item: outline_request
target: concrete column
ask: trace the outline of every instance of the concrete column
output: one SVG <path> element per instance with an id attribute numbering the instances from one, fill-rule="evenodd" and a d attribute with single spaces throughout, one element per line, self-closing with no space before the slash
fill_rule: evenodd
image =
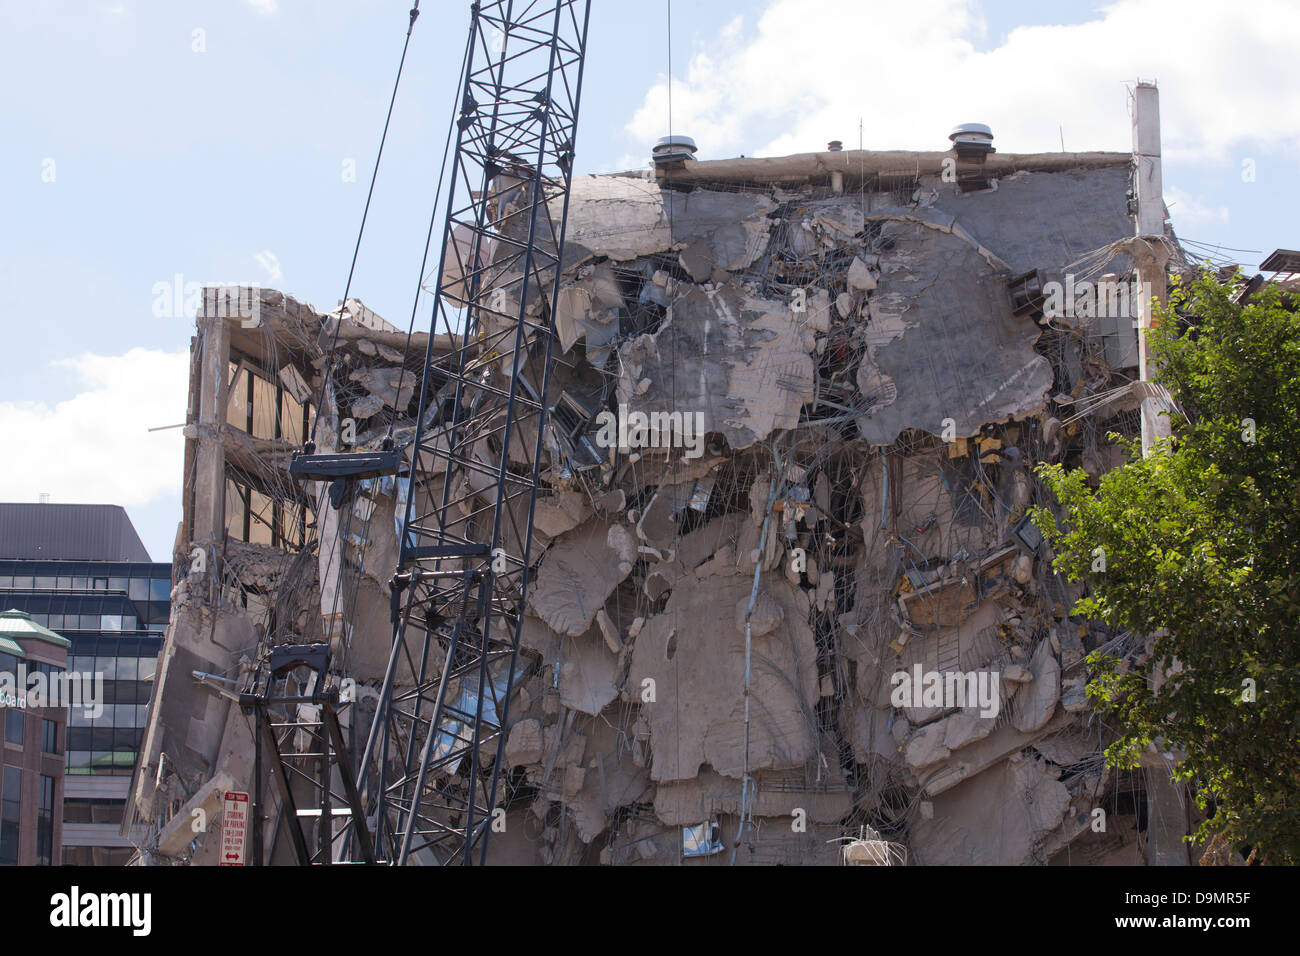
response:
<path id="1" fill-rule="evenodd" d="M 1134 91 L 1132 109 L 1133 154 L 1135 167 L 1136 238 L 1130 245 L 1134 258 L 1140 292 L 1136 297 L 1140 379 L 1149 382 L 1152 369 L 1148 360 L 1147 333 L 1151 326 L 1153 300 L 1167 300 L 1166 266 L 1170 255 L 1164 240 L 1165 207 L 1163 202 L 1158 88 L 1152 83 L 1139 82 Z M 1143 760 L 1148 806 L 1148 864 L 1166 866 L 1189 866 L 1188 849 L 1182 838 L 1189 831 L 1183 789 L 1172 781 L 1169 762 L 1159 754 L 1146 754 Z M 1169 416 L 1161 414 L 1169 405 L 1161 399 L 1147 397 L 1141 403 L 1141 438 L 1144 457 L 1150 454 L 1156 442 L 1170 434 Z M 1156 673 L 1156 690 L 1164 675 Z"/>
<path id="2" fill-rule="evenodd" d="M 1170 253 L 1164 244 L 1148 243 L 1139 239 L 1131 244 L 1134 257 L 1140 294 L 1135 297 L 1137 312 L 1136 324 L 1138 339 L 1140 380 L 1150 382 L 1152 370 L 1149 363 L 1147 335 L 1153 320 L 1153 300 L 1166 301 L 1168 290 L 1166 268 Z M 1169 407 L 1163 399 L 1148 397 L 1141 401 L 1141 438 L 1144 457 L 1149 455 L 1156 442 L 1170 435 L 1170 422 L 1167 414 L 1163 414 Z"/>
<path id="3" fill-rule="evenodd" d="M 195 541 L 205 546 L 215 544 L 224 535 L 224 448 L 216 430 L 223 424 L 226 393 L 228 389 L 229 331 L 224 318 L 204 316 L 199 319 L 202 352 L 200 366 L 200 396 L 193 524 Z"/>
<path id="4" fill-rule="evenodd" d="M 1151 326 L 1152 299 L 1166 300 L 1167 294 L 1166 269 L 1169 253 L 1163 242 L 1164 234 L 1165 207 L 1163 202 L 1158 88 L 1152 83 L 1138 82 L 1133 94 L 1132 119 L 1133 154 L 1135 167 L 1136 233 L 1140 240 L 1132 244 L 1141 293 L 1136 298 L 1140 377 L 1144 381 L 1150 380 L 1147 356 L 1147 331 Z M 1168 418 L 1159 413 L 1167 406 L 1158 399 L 1147 398 L 1141 403 L 1143 456 L 1149 454 L 1156 441 L 1169 435 Z"/>
<path id="5" fill-rule="evenodd" d="M 1145 779 L 1147 803 L 1147 859 L 1150 866 L 1190 866 L 1187 844 L 1182 839 L 1189 830 L 1185 789 L 1172 780 L 1170 763 L 1161 754 L 1145 754 L 1141 763 Z"/>
<path id="6" fill-rule="evenodd" d="M 1159 101 L 1158 90 L 1154 83 L 1138 82 L 1134 92 L 1132 114 L 1133 155 L 1137 167 L 1135 186 L 1138 206 L 1137 235 L 1164 236 L 1164 211 L 1162 189 Z"/>

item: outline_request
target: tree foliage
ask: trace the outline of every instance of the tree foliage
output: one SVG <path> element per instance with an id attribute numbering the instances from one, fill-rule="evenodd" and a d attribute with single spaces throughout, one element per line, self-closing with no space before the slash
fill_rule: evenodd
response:
<path id="1" fill-rule="evenodd" d="M 1118 718 L 1120 736 L 1106 753 L 1112 766 L 1133 767 L 1150 742 L 1184 756 L 1174 774 L 1196 785 L 1198 805 L 1213 812 L 1193 837 L 1202 842 L 1217 834 L 1239 846 L 1252 846 L 1263 861 L 1300 863 L 1300 317 L 1273 286 L 1242 307 L 1231 300 L 1239 285 L 1222 286 L 1207 272 L 1187 285 L 1172 284 L 1169 305 L 1158 307 L 1149 342 L 1158 381 L 1168 389 L 1181 411 L 1171 413 L 1172 438 L 1144 460 L 1137 442 L 1129 443 L 1129 461 L 1090 486 L 1085 472 L 1046 464 L 1038 472 L 1063 507 L 1060 527 L 1048 509 L 1036 509 L 1035 519 L 1057 552 L 1055 566 L 1073 580 L 1087 581 L 1088 592 L 1076 612 L 1154 639 L 1150 654 L 1089 656 L 1093 680 L 1087 688 L 1100 713 Z"/>

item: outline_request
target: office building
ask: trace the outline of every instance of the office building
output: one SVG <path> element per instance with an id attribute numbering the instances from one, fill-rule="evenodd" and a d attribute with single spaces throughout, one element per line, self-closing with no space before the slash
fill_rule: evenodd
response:
<path id="1" fill-rule="evenodd" d="M 30 614 L 32 623 L 67 639 L 66 667 L 71 675 L 90 675 L 102 694 L 97 707 L 70 707 L 66 713 L 66 778 L 62 790 L 62 863 L 77 865 L 118 865 L 127 863 L 134 854 L 133 837 L 119 832 L 132 771 L 146 719 L 152 683 L 170 612 L 171 565 L 152 561 L 121 506 L 100 505 L 0 503 L 0 608 L 10 608 Z"/>

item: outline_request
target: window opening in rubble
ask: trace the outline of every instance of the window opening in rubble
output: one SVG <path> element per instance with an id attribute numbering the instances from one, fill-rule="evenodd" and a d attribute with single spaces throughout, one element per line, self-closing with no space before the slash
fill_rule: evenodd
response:
<path id="1" fill-rule="evenodd" d="M 227 468 L 225 501 L 226 511 L 226 532 L 235 540 L 289 550 L 298 550 L 306 540 L 307 510 L 304 500 L 281 497 L 281 493 L 272 491 L 256 479 L 232 467 Z"/>
<path id="2" fill-rule="evenodd" d="M 267 440 L 281 440 L 294 444 L 301 444 L 311 417 L 311 405 L 298 402 L 279 381 L 251 358 L 232 349 L 229 367 L 229 387 L 226 410 L 227 423 L 256 438 Z"/>

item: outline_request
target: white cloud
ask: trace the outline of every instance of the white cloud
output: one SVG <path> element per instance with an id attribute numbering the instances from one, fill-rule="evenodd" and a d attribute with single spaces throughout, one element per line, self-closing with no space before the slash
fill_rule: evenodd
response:
<path id="1" fill-rule="evenodd" d="M 269 250 L 265 250 L 255 254 L 255 259 L 261 267 L 267 274 L 269 282 L 275 282 L 282 277 L 282 272 L 278 258 L 274 253 Z"/>
<path id="2" fill-rule="evenodd" d="M 83 390 L 64 402 L 14 401 L 0 402 L 0 432 L 7 446 L 6 467 L 0 470 L 0 500 L 35 502 L 46 491 L 54 502 L 143 505 L 165 494 L 176 494 L 183 482 L 183 434 L 180 428 L 149 433 L 148 428 L 184 422 L 188 390 L 189 358 L 187 351 L 173 353 L 137 348 L 117 357 L 88 354 L 54 363 L 56 370 L 68 369 Z"/>
<path id="3" fill-rule="evenodd" d="M 867 149 L 946 149 L 950 127 L 966 120 L 989 123 L 999 149 L 1010 152 L 1055 151 L 1066 150 L 1129 150 L 1132 144 L 1124 84 L 1153 78 L 1160 84 L 1164 154 L 1170 158 L 1228 160 L 1234 148 L 1247 142 L 1270 147 L 1300 146 L 1300 16 L 1293 0 L 1258 0 L 1230 5 L 1217 0 L 1117 0 L 1080 25 L 1018 27 L 989 51 L 974 48 L 987 29 L 975 0 L 913 0 L 905 4 L 869 4 L 856 0 L 823 0 L 812 9 L 802 0 L 773 0 L 752 29 L 732 23 L 696 52 L 672 87 L 673 131 L 696 138 L 702 158 L 780 154 L 821 149 L 833 138 L 855 147 L 860 118 Z M 667 86 L 661 77 L 626 127 L 639 143 L 649 144 L 668 130 Z"/>
<path id="4" fill-rule="evenodd" d="M 262 16 L 271 16 L 278 12 L 278 0 L 246 0 L 247 4 Z"/>
<path id="5" fill-rule="evenodd" d="M 1164 187 L 1164 196 L 1174 228 L 1182 229 L 1189 226 L 1212 225 L 1227 225 L 1230 217 L 1228 207 L 1221 205 L 1216 206 L 1205 202 L 1199 194 L 1194 196 L 1176 186 L 1168 185 Z"/>

